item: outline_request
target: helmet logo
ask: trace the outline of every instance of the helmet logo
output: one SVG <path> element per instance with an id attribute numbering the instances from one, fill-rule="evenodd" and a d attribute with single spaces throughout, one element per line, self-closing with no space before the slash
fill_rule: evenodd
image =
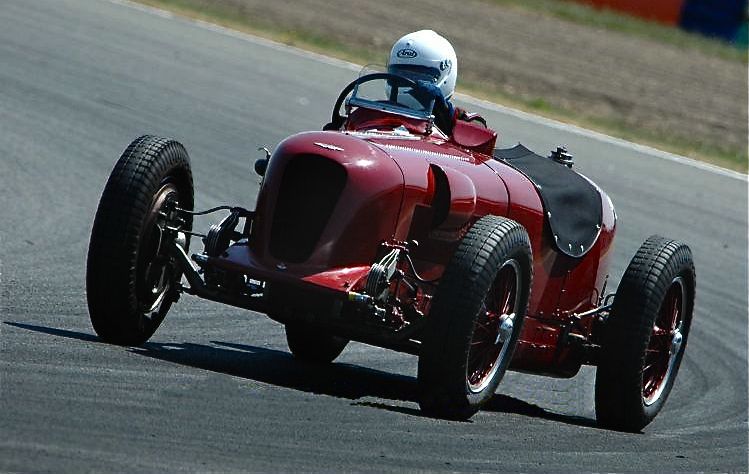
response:
<path id="1" fill-rule="evenodd" d="M 449 60 L 444 60 L 440 62 L 440 66 L 439 67 L 440 71 L 444 72 L 445 70 L 449 70 L 451 67 L 451 61 Z"/>
<path id="2" fill-rule="evenodd" d="M 397 57 L 400 58 L 414 58 L 418 56 L 418 54 L 415 50 L 408 48 L 403 48 L 397 52 Z"/>

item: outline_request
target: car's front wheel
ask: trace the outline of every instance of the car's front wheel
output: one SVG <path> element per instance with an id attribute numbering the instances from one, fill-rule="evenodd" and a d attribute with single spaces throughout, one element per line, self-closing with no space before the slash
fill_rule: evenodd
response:
<path id="1" fill-rule="evenodd" d="M 477 221 L 463 238 L 445 271 L 435 295 L 422 343 L 418 367 L 418 377 L 421 409 L 430 415 L 447 418 L 464 419 L 471 416 L 492 397 L 510 362 L 520 333 L 528 303 L 532 276 L 532 259 L 529 238 L 524 228 L 515 221 L 497 216 L 485 216 Z"/>
<path id="2" fill-rule="evenodd" d="M 104 189 L 94 221 L 88 252 L 86 282 L 90 318 L 95 332 L 106 342 L 124 345 L 139 345 L 148 340 L 161 323 L 175 298 L 175 288 L 182 274 L 170 257 L 167 240 L 164 234 L 163 211 L 168 204 L 191 210 L 193 206 L 193 185 L 189 159 L 184 147 L 176 141 L 144 135 L 132 142 L 119 158 Z M 180 224 L 188 231 L 191 224 L 188 220 Z"/>

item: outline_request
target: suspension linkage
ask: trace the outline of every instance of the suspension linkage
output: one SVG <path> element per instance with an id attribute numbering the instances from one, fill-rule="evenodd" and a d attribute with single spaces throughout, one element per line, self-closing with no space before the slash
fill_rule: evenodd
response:
<path id="1" fill-rule="evenodd" d="M 254 212 L 245 209 L 241 207 L 235 206 L 231 206 L 223 205 L 215 207 L 202 211 L 193 211 L 185 209 L 179 208 L 174 209 L 178 212 L 189 215 L 196 216 L 200 216 L 209 214 L 214 213 L 220 211 L 228 211 L 235 212 L 241 217 L 250 217 L 254 215 Z"/>
<path id="2" fill-rule="evenodd" d="M 574 313 L 569 316 L 578 321 L 580 321 L 585 318 L 602 314 L 602 313 L 606 313 L 610 310 L 613 305 L 613 298 L 615 297 L 615 293 L 609 293 L 604 299 L 604 304 L 590 310 L 579 313 Z"/>

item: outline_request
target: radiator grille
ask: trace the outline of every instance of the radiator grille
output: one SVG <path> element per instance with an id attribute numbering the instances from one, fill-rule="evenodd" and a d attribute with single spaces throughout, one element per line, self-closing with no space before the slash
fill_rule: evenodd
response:
<path id="1" fill-rule="evenodd" d="M 315 155 L 300 155 L 289 160 L 283 175 L 274 212 L 269 250 L 274 257 L 285 262 L 300 263 L 306 261 L 312 253 L 324 229 L 330 218 L 343 190 L 346 180 L 346 171 L 340 163 Z"/>

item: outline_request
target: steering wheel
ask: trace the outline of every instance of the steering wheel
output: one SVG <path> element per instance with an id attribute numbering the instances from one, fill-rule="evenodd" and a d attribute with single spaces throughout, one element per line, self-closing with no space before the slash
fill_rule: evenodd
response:
<path id="1" fill-rule="evenodd" d="M 396 75 L 389 73 L 373 73 L 358 78 L 350 83 L 342 90 L 335 103 L 332 113 L 331 122 L 324 126 L 322 130 L 338 130 L 343 124 L 345 119 L 340 113 L 340 109 L 345 99 L 353 90 L 356 86 L 366 82 L 384 79 L 390 81 L 395 87 L 402 87 L 419 88 L 416 82 L 401 76 Z"/>

